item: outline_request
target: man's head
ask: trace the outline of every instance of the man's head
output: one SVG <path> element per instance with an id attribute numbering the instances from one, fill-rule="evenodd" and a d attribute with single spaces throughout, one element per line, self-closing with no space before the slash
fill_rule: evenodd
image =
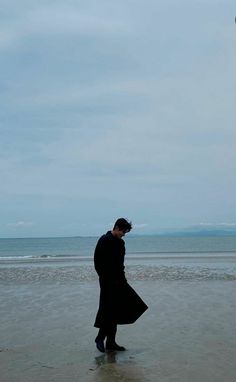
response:
<path id="1" fill-rule="evenodd" d="M 113 228 L 112 233 L 115 237 L 120 238 L 122 238 L 128 231 L 129 233 L 132 228 L 132 223 L 127 221 L 127 220 L 123 218 L 119 218 L 115 223 Z"/>

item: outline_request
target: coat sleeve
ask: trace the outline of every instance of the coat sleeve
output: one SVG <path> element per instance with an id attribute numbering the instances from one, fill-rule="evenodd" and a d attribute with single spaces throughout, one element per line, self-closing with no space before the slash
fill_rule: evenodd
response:
<path id="1" fill-rule="evenodd" d="M 95 269 L 98 275 L 101 276 L 103 272 L 103 258 L 104 258 L 106 254 L 105 251 L 107 251 L 106 245 L 104 237 L 101 237 L 98 241 L 96 247 L 95 246 L 94 259 L 94 263 Z"/>
<path id="2" fill-rule="evenodd" d="M 95 249 L 94 256 L 94 263 L 95 269 L 101 279 L 117 282 L 118 281 L 126 281 L 125 277 L 124 266 L 124 257 L 119 249 L 117 253 L 117 246 L 115 245 L 113 240 L 111 240 L 105 236 L 102 236 L 98 241 Z"/>

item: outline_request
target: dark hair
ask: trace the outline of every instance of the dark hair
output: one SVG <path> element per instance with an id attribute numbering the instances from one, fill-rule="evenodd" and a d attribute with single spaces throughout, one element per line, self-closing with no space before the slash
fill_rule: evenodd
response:
<path id="1" fill-rule="evenodd" d="M 127 220 L 123 218 L 120 218 L 115 222 L 114 227 L 113 229 L 118 228 L 118 229 L 123 231 L 128 232 L 132 229 L 132 222 L 128 222 Z"/>

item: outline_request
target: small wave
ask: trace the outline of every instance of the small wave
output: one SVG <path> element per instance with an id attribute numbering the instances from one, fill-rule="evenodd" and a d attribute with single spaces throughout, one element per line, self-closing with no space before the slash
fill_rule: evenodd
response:
<path id="1" fill-rule="evenodd" d="M 57 255 L 49 255 L 43 254 L 45 255 L 33 256 L 0 256 L 0 262 L 3 261 L 7 261 L 11 262 L 15 261 L 19 262 L 24 261 L 33 261 L 31 262 L 38 261 L 50 260 L 53 261 L 58 261 L 63 260 L 61 261 L 81 260 L 90 260 L 93 258 L 90 256 L 77 256 Z"/>
<path id="2" fill-rule="evenodd" d="M 35 257 L 31 256 L 1 256 L 0 258 L 0 262 L 2 260 L 19 260 L 32 259 Z"/>

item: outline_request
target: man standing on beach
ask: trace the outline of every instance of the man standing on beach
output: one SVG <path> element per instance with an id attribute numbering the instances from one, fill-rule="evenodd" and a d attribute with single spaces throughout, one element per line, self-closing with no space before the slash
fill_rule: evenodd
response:
<path id="1" fill-rule="evenodd" d="M 94 326 L 100 329 L 95 340 L 98 350 L 102 352 L 109 351 L 125 351 L 124 347 L 117 344 L 115 340 L 117 329 L 117 324 L 129 324 L 135 322 L 144 312 L 148 307 L 131 287 L 127 282 L 125 275 L 124 268 L 125 245 L 123 238 L 132 228 L 132 224 L 123 218 L 119 218 L 115 223 L 113 229 L 109 231 L 98 240 L 95 250 L 94 257 L 94 263 L 96 271 L 99 277 L 100 289 L 100 293 L 99 308 L 96 317 Z M 106 345 L 103 344 L 106 337 Z"/>

